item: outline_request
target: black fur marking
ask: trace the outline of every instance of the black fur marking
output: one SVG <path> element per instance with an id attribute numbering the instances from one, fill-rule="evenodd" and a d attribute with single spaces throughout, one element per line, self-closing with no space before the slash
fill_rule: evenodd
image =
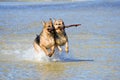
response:
<path id="1" fill-rule="evenodd" d="M 36 34 L 35 42 L 39 45 L 40 41 L 40 35 L 38 35 Z"/>

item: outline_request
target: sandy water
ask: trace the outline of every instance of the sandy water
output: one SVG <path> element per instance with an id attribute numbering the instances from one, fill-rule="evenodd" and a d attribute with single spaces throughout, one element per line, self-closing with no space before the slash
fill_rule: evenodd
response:
<path id="1" fill-rule="evenodd" d="M 120 9 L 119 2 L 104 2 L 90 1 L 88 2 L 64 2 L 56 3 L 58 2 L 50 3 L 52 2 L 44 3 L 30 3 L 32 2 L 26 3 L 21 3 L 17 2 L 13 3 L 0 3 L 0 80 L 119 80 L 120 78 L 120 24 Z M 34 52 L 33 45 L 33 41 L 37 33 L 38 35 L 42 29 L 42 26 L 41 21 L 44 20 L 46 21 L 50 19 L 49 18 L 63 19 L 65 22 L 65 24 L 80 23 L 83 25 L 77 28 L 72 28 L 66 29 L 67 34 L 69 39 L 69 43 L 70 51 L 67 55 L 65 51 L 61 52 L 61 53 L 56 50 L 55 55 L 51 58 L 45 56 L 43 52 L 40 53 L 42 54 L 37 54 Z"/>

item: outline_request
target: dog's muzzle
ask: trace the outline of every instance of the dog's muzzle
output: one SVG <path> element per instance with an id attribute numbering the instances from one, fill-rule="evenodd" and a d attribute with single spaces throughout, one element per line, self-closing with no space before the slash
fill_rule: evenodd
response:
<path id="1" fill-rule="evenodd" d="M 59 27 L 55 30 L 58 30 L 63 31 L 64 29 L 64 27 Z"/>
<path id="2" fill-rule="evenodd" d="M 55 32 L 54 31 L 54 28 L 48 28 L 47 30 L 51 33 Z"/>

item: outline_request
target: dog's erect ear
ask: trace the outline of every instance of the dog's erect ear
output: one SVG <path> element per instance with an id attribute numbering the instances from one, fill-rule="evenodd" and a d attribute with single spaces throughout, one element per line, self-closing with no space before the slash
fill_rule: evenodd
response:
<path id="1" fill-rule="evenodd" d="M 43 27 L 46 23 L 45 21 L 42 21 L 42 22 Z"/>
<path id="2" fill-rule="evenodd" d="M 51 18 L 49 19 L 52 24 L 52 19 Z"/>
<path id="3" fill-rule="evenodd" d="M 54 23 L 56 20 L 54 17 L 53 19 Z"/>
<path id="4" fill-rule="evenodd" d="M 59 20 L 63 22 L 62 18 L 61 20 L 60 18 Z"/>

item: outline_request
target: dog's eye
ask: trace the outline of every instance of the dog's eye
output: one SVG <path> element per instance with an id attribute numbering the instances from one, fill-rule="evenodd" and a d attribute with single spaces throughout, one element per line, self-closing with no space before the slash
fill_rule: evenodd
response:
<path id="1" fill-rule="evenodd" d="M 48 27 L 50 27 L 49 25 Z"/>
<path id="2" fill-rule="evenodd" d="M 62 24 L 57 24 L 60 25 Z"/>

